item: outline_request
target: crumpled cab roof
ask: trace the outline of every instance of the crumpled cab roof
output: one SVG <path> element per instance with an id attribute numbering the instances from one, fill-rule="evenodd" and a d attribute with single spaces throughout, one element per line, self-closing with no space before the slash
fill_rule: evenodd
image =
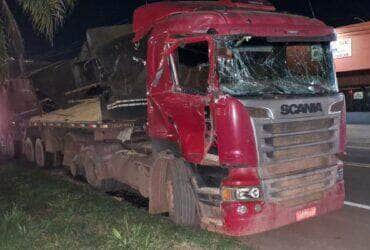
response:
<path id="1" fill-rule="evenodd" d="M 275 7 L 268 2 L 263 0 L 243 1 L 219 0 L 221 1 L 167 1 L 154 3 L 145 5 L 137 9 L 134 14 L 134 18 L 133 29 L 135 33 L 134 41 L 138 42 L 156 28 L 160 32 L 166 32 L 176 34 L 189 34 L 204 33 L 211 28 L 217 30 L 219 34 L 236 34 L 240 32 L 247 34 L 253 34 L 253 29 L 259 29 L 258 35 L 283 36 L 326 36 L 333 33 L 333 29 L 327 26 L 319 20 L 300 16 L 277 13 L 275 12 Z"/>

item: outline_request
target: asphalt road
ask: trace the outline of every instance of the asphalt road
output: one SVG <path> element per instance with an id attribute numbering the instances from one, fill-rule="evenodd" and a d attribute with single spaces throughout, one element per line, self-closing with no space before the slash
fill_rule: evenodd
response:
<path id="1" fill-rule="evenodd" d="M 338 211 L 319 217 L 298 223 L 260 234 L 243 238 L 242 240 L 256 249 L 272 249 L 276 250 L 285 249 L 307 249 L 311 250 L 315 249 L 352 249 L 370 249 L 370 149 L 362 148 L 348 148 L 345 167 L 344 176 L 346 184 L 346 202 L 344 208 Z"/>

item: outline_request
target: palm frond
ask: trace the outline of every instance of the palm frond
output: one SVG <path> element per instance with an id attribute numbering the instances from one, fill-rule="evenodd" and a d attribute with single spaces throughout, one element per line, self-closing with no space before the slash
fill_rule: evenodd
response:
<path id="1" fill-rule="evenodd" d="M 22 36 L 20 30 L 14 17 L 8 6 L 7 2 L 5 0 L 1 0 L 0 5 L 0 16 L 3 26 L 3 30 L 6 36 L 8 43 L 8 44 L 17 56 L 25 54 L 24 53 L 24 45 Z"/>
<path id="2" fill-rule="evenodd" d="M 30 17 L 32 21 L 34 27 L 37 32 L 43 35 L 52 43 L 54 38 L 55 34 L 58 30 L 64 23 L 66 18 L 72 11 L 76 4 L 77 0 L 17 0 L 20 4 L 23 9 Z"/>
<path id="3" fill-rule="evenodd" d="M 7 69 L 7 61 L 10 55 L 15 57 L 19 64 L 20 70 L 22 73 L 23 69 L 23 60 L 24 50 L 25 50 L 22 36 L 16 21 L 6 1 L 7 0 L 0 0 L 0 76 L 2 81 L 6 77 Z"/>

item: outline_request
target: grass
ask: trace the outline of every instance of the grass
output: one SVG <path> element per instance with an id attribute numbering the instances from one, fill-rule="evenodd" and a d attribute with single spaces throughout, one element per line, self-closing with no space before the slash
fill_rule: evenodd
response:
<path id="1" fill-rule="evenodd" d="M 128 203 L 118 201 L 107 195 L 93 189 L 87 185 L 76 185 L 69 181 L 61 179 L 51 175 L 46 171 L 24 166 L 21 162 L 16 163 L 6 163 L 0 165 L 0 249 L 240 249 L 244 247 L 235 240 L 201 230 L 196 230 L 175 225 L 163 216 L 150 216 L 145 209 L 139 209 Z"/>

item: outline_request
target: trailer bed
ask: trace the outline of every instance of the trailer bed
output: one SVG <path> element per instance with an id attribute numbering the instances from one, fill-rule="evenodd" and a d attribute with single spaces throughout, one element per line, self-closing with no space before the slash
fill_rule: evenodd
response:
<path id="1" fill-rule="evenodd" d="M 90 123 L 88 122 L 97 123 L 101 123 L 102 121 L 101 108 L 100 101 L 97 97 L 92 99 L 85 100 L 79 104 L 73 106 L 69 108 L 56 110 L 50 113 L 39 115 L 41 116 L 35 116 L 30 119 L 30 123 Z"/>

